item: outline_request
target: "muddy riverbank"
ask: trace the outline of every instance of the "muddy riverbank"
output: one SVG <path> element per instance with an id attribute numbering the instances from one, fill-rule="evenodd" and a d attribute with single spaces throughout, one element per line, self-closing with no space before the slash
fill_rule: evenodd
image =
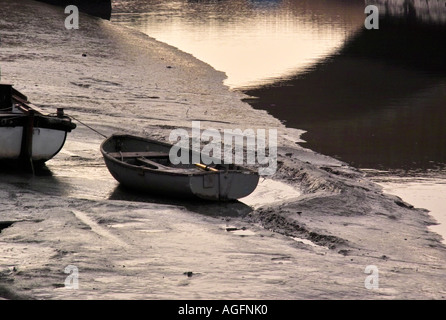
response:
<path id="1" fill-rule="evenodd" d="M 36 104 L 49 111 L 59 107 L 107 136 L 118 131 L 167 140 L 170 130 L 177 128 L 190 129 L 191 121 L 200 121 L 203 128 L 276 128 L 279 134 L 278 169 L 276 174 L 263 180 L 259 196 L 240 202 L 223 204 L 181 201 L 137 195 L 121 189 L 105 167 L 98 148 L 104 138 L 81 124 L 70 136 L 62 152 L 47 164 L 47 170 L 34 176 L 5 170 L 0 171 L 0 296 L 14 299 L 255 299 L 444 299 L 446 250 L 439 236 L 427 228 L 435 222 L 425 210 L 417 209 L 395 197 L 383 194 L 381 187 L 366 179 L 363 173 L 340 162 L 297 146 L 299 132 L 289 130 L 264 111 L 254 110 L 242 100 L 242 94 L 229 91 L 222 83 L 225 75 L 189 55 L 132 30 L 116 26 L 108 21 L 82 16 L 79 30 L 65 30 L 62 10 L 30 1 L 17 2 L 1 0 L 4 9 L 0 14 L 2 80 L 13 83 Z M 366 266 L 375 265 L 379 271 L 379 287 L 366 289 Z M 70 266 L 78 269 L 78 289 L 65 285 L 68 274 L 64 271 Z M 14 19 L 6 12 L 15 12 Z"/>

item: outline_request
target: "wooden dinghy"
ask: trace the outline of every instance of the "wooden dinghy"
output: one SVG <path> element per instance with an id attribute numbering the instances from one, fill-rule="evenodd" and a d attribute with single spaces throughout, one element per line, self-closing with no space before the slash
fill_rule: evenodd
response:
<path id="1" fill-rule="evenodd" d="M 234 200 L 245 197 L 253 192 L 257 186 L 260 177 L 257 172 L 241 166 L 224 164 L 211 167 L 201 164 L 183 164 L 173 165 L 168 158 L 172 145 L 158 141 L 130 135 L 119 135 L 115 134 L 105 140 L 101 145 L 100 149 L 107 167 L 114 178 L 124 186 L 140 191 L 178 197 L 193 197 L 210 200 L 223 201 Z M 193 153 L 188 150 L 184 152 Z"/>

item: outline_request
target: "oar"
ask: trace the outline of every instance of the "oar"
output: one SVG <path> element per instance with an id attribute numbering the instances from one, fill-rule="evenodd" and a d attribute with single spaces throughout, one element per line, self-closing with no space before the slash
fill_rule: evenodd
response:
<path id="1" fill-rule="evenodd" d="M 209 171 L 218 172 L 219 170 L 208 166 L 203 164 L 197 163 L 195 163 L 195 167 L 196 166 L 201 169 L 207 171 Z"/>

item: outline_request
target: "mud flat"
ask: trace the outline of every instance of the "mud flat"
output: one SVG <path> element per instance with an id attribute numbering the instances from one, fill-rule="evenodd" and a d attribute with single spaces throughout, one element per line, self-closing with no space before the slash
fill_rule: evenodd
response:
<path id="1" fill-rule="evenodd" d="M 29 1 L 0 1 L 4 9 L 0 13 L 2 80 L 11 82 L 42 108 L 64 107 L 66 112 L 106 135 L 119 131 L 167 140 L 170 130 L 177 128 L 190 129 L 191 121 L 200 121 L 203 128 L 275 128 L 279 131 L 278 170 L 274 177 L 264 179 L 256 194 L 239 202 L 220 204 L 147 197 L 123 190 L 107 171 L 98 149 L 103 137 L 81 125 L 70 135 L 63 151 L 47 164 L 47 169 L 33 176 L 6 170 L 0 171 L 0 296 L 11 299 L 410 299 L 445 299 L 446 251 L 440 236 L 427 229 L 435 222 L 426 210 L 414 208 L 397 197 L 383 194 L 380 186 L 366 179 L 363 173 L 340 162 L 298 146 L 299 132 L 288 130 L 277 120 L 241 101 L 242 95 L 228 90 L 222 83 L 225 76 L 189 55 L 131 30 L 115 26 L 109 22 L 83 16 L 79 31 L 65 30 L 63 12 L 59 9 Z M 366 267 L 371 265 L 379 269 L 379 287 L 366 289 Z M 66 282 L 70 274 L 64 271 L 77 270 L 78 288 Z"/>

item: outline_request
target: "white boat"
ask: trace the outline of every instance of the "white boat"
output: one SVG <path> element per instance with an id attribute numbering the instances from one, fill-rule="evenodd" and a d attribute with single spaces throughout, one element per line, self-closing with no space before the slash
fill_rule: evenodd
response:
<path id="1" fill-rule="evenodd" d="M 15 89 L 9 84 L 0 84 L 0 161 L 4 162 L 42 164 L 54 157 L 64 146 L 68 132 L 71 132 L 76 126 L 69 117 L 64 115 L 63 109 L 57 109 L 57 115 L 45 115 L 43 111 L 28 101 L 27 97 Z"/>

